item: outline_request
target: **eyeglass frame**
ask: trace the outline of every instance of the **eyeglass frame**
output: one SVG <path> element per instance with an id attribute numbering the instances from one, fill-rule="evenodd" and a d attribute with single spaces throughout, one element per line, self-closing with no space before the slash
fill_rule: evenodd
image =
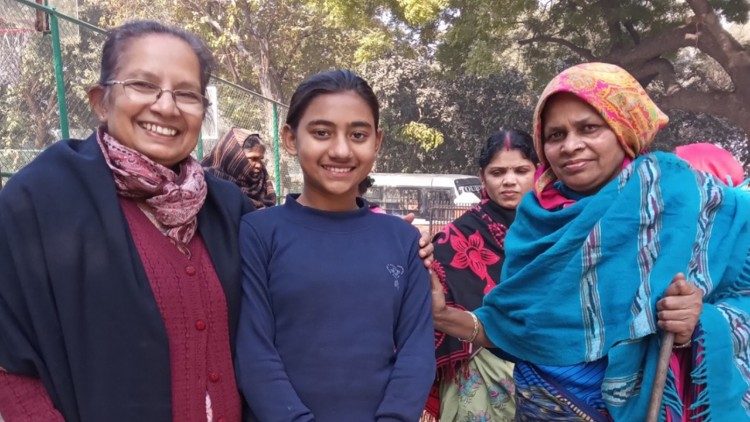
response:
<path id="1" fill-rule="evenodd" d="M 208 98 L 198 92 L 190 90 L 176 89 L 165 89 L 154 83 L 140 79 L 127 79 L 123 80 L 109 80 L 102 83 L 101 86 L 106 86 L 121 85 L 125 90 L 126 84 L 134 82 L 139 82 L 147 84 L 159 89 L 159 92 L 156 96 L 152 104 L 157 102 L 161 97 L 164 92 L 169 92 L 171 95 L 176 107 L 182 110 L 179 105 L 176 99 L 176 92 L 188 92 L 196 95 L 200 97 L 204 110 L 208 108 L 211 104 Z"/>

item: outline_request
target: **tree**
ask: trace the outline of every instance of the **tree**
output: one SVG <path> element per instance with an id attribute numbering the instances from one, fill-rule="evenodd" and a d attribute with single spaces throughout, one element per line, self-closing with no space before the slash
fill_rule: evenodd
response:
<path id="1" fill-rule="evenodd" d="M 740 43 L 722 24 L 722 18 L 729 22 L 747 22 L 750 5 L 746 0 L 688 0 L 684 2 L 658 0 L 646 2 L 634 0 L 565 0 L 550 2 L 519 0 L 507 2 L 488 2 L 477 0 L 454 0 L 442 16 L 450 27 L 437 55 L 450 67 L 477 71 L 476 62 L 487 66 L 502 59 L 531 72 L 536 78 L 536 87 L 567 66 L 583 61 L 602 61 L 617 64 L 629 70 L 642 84 L 650 89 L 660 106 L 666 110 L 680 110 L 726 118 L 750 136 L 750 48 Z M 693 48 L 693 59 L 713 60 L 720 68 L 726 83 L 706 87 L 695 86 L 695 79 L 685 79 L 694 60 L 678 60 L 686 50 Z M 513 53 L 513 47 L 521 45 L 521 55 Z M 461 53 L 469 59 L 461 61 Z"/>
<path id="2" fill-rule="evenodd" d="M 3 123 L 0 127 L 0 145 L 5 148 L 16 149 L 41 149 L 60 138 L 60 118 L 54 74 L 51 33 L 32 32 L 28 37 L 18 58 L 18 66 L 14 69 L 13 80 L 4 85 L 0 84 L 0 113 Z M 76 129 L 85 128 L 87 133 L 96 122 L 91 118 L 86 97 L 86 87 L 97 79 L 94 69 L 97 65 L 98 40 L 95 34 L 75 31 L 63 31 L 71 28 L 60 22 L 63 38 L 61 44 L 68 118 L 72 136 L 85 134 L 77 133 Z"/>
<path id="3" fill-rule="evenodd" d="M 381 102 L 381 123 L 385 136 L 384 144 L 380 153 L 377 166 L 377 171 L 410 172 L 439 172 L 475 174 L 477 170 L 475 162 L 479 151 L 490 134 L 503 127 L 530 130 L 531 114 L 533 97 L 528 88 L 528 81 L 524 76 L 513 70 L 499 71 L 491 75 L 481 76 L 470 74 L 446 74 L 436 62 L 428 57 L 407 58 L 396 55 L 366 64 L 362 69 L 362 74 L 371 82 Z"/>

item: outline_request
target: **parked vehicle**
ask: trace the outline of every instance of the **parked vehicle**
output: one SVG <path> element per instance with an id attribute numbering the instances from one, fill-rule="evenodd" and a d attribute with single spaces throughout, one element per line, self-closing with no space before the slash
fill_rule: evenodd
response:
<path id="1" fill-rule="evenodd" d="M 429 225 L 431 209 L 442 207 L 468 207 L 480 201 L 481 182 L 478 177 L 469 175 L 451 174 L 386 173 L 371 173 L 374 183 L 365 196 L 368 201 L 376 203 L 389 214 L 404 215 L 410 213 L 414 213 L 417 219 L 414 224 L 421 225 Z"/>

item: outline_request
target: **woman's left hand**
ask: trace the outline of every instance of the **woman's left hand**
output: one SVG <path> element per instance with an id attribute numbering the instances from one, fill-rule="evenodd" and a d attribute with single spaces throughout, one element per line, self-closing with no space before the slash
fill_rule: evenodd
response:
<path id="1" fill-rule="evenodd" d="M 657 302 L 658 320 L 658 325 L 661 329 L 675 334 L 675 344 L 683 344 L 690 341 L 702 310 L 702 303 L 703 294 L 701 290 L 693 284 L 688 282 L 682 273 L 678 273 L 673 279 L 671 283 L 665 292 L 663 298 Z"/>
<path id="2" fill-rule="evenodd" d="M 427 231 L 420 231 L 421 235 L 419 242 L 419 255 L 422 260 L 425 267 L 429 269 L 431 266 L 434 259 L 434 247 L 430 240 L 431 240 L 430 235 Z"/>

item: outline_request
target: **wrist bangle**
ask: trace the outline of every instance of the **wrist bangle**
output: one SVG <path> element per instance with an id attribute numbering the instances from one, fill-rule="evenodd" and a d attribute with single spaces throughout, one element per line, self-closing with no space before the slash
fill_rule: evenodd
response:
<path id="1" fill-rule="evenodd" d="M 473 321 L 473 330 L 471 335 L 467 338 L 463 338 L 457 337 L 460 341 L 469 343 L 473 343 L 477 336 L 479 331 L 479 323 L 478 319 L 474 313 L 469 311 L 464 311 L 470 315 Z"/>
<path id="2" fill-rule="evenodd" d="M 693 341 L 689 340 L 687 342 L 680 344 L 675 344 L 673 345 L 673 349 L 682 349 L 687 348 L 691 346 L 692 342 Z"/>

